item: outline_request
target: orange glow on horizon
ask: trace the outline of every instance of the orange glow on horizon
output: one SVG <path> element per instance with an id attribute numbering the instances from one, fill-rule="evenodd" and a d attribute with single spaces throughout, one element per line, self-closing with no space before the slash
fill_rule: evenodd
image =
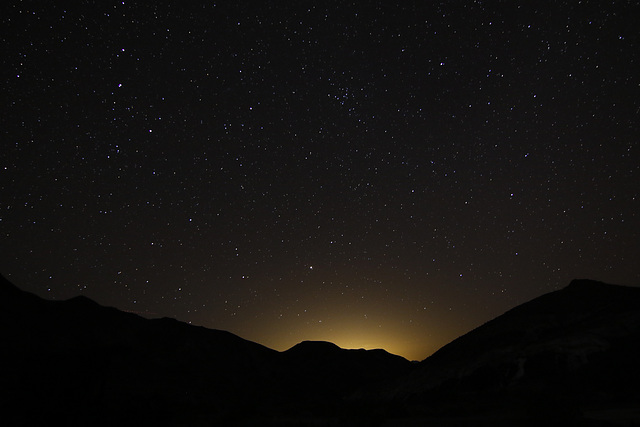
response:
<path id="1" fill-rule="evenodd" d="M 285 351 L 303 341 L 325 341 L 333 343 L 344 349 L 364 349 L 368 350 L 381 349 L 393 354 L 401 356 L 407 359 L 420 361 L 429 356 L 447 342 L 439 336 L 424 337 L 421 332 L 405 328 L 400 325 L 392 327 L 386 326 L 369 327 L 356 323 L 335 325 L 330 322 L 326 322 L 326 327 L 321 328 L 317 325 L 305 325 L 305 328 L 285 328 L 279 329 L 280 334 L 262 334 L 257 329 L 248 334 L 239 333 L 243 338 L 260 343 L 272 349 L 279 351 Z"/>
<path id="2" fill-rule="evenodd" d="M 259 310 L 259 314 L 249 317 L 235 317 L 233 322 L 217 322 L 209 327 L 227 330 L 241 337 L 278 351 L 285 351 L 304 341 L 323 341 L 330 342 L 344 349 L 381 349 L 409 360 L 423 360 L 454 339 L 486 321 L 481 310 L 476 314 L 473 309 L 467 309 L 463 312 L 451 310 L 460 297 L 451 286 L 445 288 L 449 293 L 440 293 L 437 302 L 415 290 L 396 295 L 390 291 L 394 286 L 395 280 L 387 279 L 388 287 L 379 286 L 367 292 L 360 292 L 366 279 L 359 280 L 355 274 L 353 280 L 345 280 L 340 283 L 348 283 L 337 290 L 326 286 L 330 279 L 323 276 L 305 279 L 305 285 L 320 289 L 312 293 L 304 293 L 295 288 L 290 288 L 289 292 L 280 294 L 279 298 L 286 307 L 253 305 L 251 301 L 242 306 L 242 311 L 255 312 Z M 313 266 L 313 274 L 319 274 L 321 269 Z M 349 276 L 346 271 L 343 276 Z"/>

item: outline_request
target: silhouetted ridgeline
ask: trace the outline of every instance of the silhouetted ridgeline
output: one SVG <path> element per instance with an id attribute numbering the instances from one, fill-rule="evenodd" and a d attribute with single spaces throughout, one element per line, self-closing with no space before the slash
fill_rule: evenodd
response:
<path id="1" fill-rule="evenodd" d="M 22 291 L 0 276 L 0 308 L 5 366 L 1 383 L 11 396 L 2 401 L 3 425 L 29 425 L 61 423 L 68 425 L 458 425 L 507 425 L 545 422 L 560 425 L 621 425 L 633 421 L 640 422 L 640 369 L 638 363 L 640 336 L 640 289 L 577 279 L 564 289 L 541 296 L 515 308 L 450 343 L 418 365 L 382 350 L 345 350 L 327 342 L 304 342 L 280 353 L 227 332 L 196 327 L 168 318 L 151 320 L 100 305 L 82 296 L 61 302 L 45 300 Z"/>
<path id="2" fill-rule="evenodd" d="M 446 402 L 441 408 L 451 408 L 454 413 L 462 407 L 471 412 L 493 414 L 504 411 L 521 412 L 523 417 L 560 419 L 583 417 L 617 419 L 623 423 L 632 419 L 640 420 L 640 393 L 640 368 L 638 364 L 640 353 L 640 289 L 606 284 L 588 280 L 574 280 L 564 289 L 546 294 L 511 310 L 453 341 L 419 364 L 417 368 L 391 392 L 394 398 L 410 401 L 413 406 L 422 407 L 439 402 Z"/>
<path id="3" fill-rule="evenodd" d="M 317 416 L 318 408 L 336 414 L 341 410 L 342 398 L 364 384 L 376 384 L 409 372 L 411 362 L 381 350 L 374 351 L 344 350 L 328 343 L 303 343 L 286 352 L 280 353 L 227 332 L 193 326 L 168 318 L 149 320 L 133 314 L 102 306 L 84 297 L 77 297 L 63 302 L 45 300 L 20 290 L 0 276 L 0 311 L 2 315 L 3 352 L 8 361 L 2 384 L 13 393 L 3 403 L 3 412 L 12 425 L 52 424 L 52 419 L 66 424 L 189 425 L 198 423 L 224 425 L 255 419 Z"/>

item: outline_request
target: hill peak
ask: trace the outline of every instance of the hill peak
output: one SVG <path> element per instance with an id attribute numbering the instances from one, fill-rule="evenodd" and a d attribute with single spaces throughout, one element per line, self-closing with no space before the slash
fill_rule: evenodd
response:
<path id="1" fill-rule="evenodd" d="M 573 295 L 579 297 L 596 298 L 601 297 L 621 297 L 623 298 L 627 296 L 636 295 L 640 292 L 640 288 L 636 287 L 604 283 L 604 282 L 586 279 L 574 279 L 564 288 L 561 290 L 567 292 L 567 295 Z"/>
<path id="2" fill-rule="evenodd" d="M 332 351 L 341 350 L 341 348 L 335 344 L 330 342 L 324 341 L 315 341 L 307 340 L 299 343 L 287 350 L 287 352 L 292 351 L 308 351 L 312 350 L 317 351 Z"/>
<path id="3" fill-rule="evenodd" d="M 609 284 L 599 281 L 588 279 L 574 279 L 567 285 L 565 289 L 571 290 L 584 289 L 601 289 L 618 287 L 618 285 L 613 285 Z"/>

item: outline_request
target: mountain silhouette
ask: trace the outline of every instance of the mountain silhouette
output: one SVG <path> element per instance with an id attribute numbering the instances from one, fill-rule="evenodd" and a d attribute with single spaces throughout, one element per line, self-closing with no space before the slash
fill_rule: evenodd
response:
<path id="1" fill-rule="evenodd" d="M 247 341 L 228 332 L 196 327 L 168 318 L 148 320 L 137 315 L 102 306 L 83 296 L 64 301 L 48 301 L 19 290 L 2 277 L 0 285 L 0 307 L 4 353 L 9 363 L 3 384 L 13 391 L 10 398 L 3 400 L 4 413 L 14 414 L 10 425 L 48 424 L 53 419 L 70 424 L 83 424 L 88 416 L 107 411 L 101 419 L 107 424 L 123 422 L 127 424 L 164 424 L 176 413 L 202 413 L 206 405 L 206 412 L 233 416 L 234 406 L 248 399 L 268 383 L 268 371 L 273 359 L 278 353 L 261 345 Z M 98 423 L 99 419 L 91 419 L 90 424 Z"/>
<path id="2" fill-rule="evenodd" d="M 638 359 L 640 352 L 640 289 L 614 285 L 588 280 L 574 280 L 566 288 L 549 293 L 516 307 L 446 345 L 424 361 L 392 391 L 394 397 L 411 401 L 422 407 L 424 403 L 432 405 L 444 400 L 453 405 L 454 411 L 471 410 L 511 407 L 525 406 L 524 411 L 535 417 L 549 416 L 553 418 L 572 417 L 588 408 L 597 415 L 597 407 L 603 407 L 621 419 L 628 415 L 640 420 L 640 413 L 629 414 L 630 408 L 640 408 L 640 393 L 637 388 L 640 378 Z M 455 406 L 456 401 L 465 404 Z"/>
<path id="3" fill-rule="evenodd" d="M 285 352 L 280 353 L 227 332 L 189 325 L 170 318 L 149 319 L 101 305 L 83 296 L 63 301 L 50 301 L 22 291 L 0 275 L 0 320 L 7 369 L 2 384 L 13 393 L 1 403 L 10 425 L 50 424 L 54 420 L 68 424 L 114 425 L 233 424 L 238 420 L 278 416 L 282 413 L 297 415 L 340 406 L 342 397 L 366 383 L 376 383 L 407 371 L 412 366 L 407 360 L 383 351 L 345 350 L 329 343 L 302 343 Z"/>
<path id="4" fill-rule="evenodd" d="M 298 383 L 304 385 L 308 396 L 321 399 L 342 398 L 351 394 L 364 387 L 379 386 L 410 372 L 413 366 L 410 362 L 399 356 L 393 355 L 381 349 L 374 350 L 354 349 L 343 349 L 332 343 L 320 341 L 305 341 L 298 344 L 281 354 L 280 363 L 283 370 Z"/>
<path id="5" fill-rule="evenodd" d="M 65 301 L 50 301 L 23 291 L 0 275 L 0 321 L 5 359 L 2 385 L 11 394 L 2 400 L 3 422 L 7 425 L 63 424 L 68 425 L 428 425 L 537 425 L 542 421 L 551 425 L 629 425 L 640 420 L 639 359 L 640 327 L 640 289 L 582 280 L 516 307 L 446 345 L 424 361 L 415 364 L 382 350 L 345 350 L 329 342 L 304 341 L 281 353 L 224 331 L 194 326 L 169 318 L 149 319 L 98 304 L 82 295 Z"/>

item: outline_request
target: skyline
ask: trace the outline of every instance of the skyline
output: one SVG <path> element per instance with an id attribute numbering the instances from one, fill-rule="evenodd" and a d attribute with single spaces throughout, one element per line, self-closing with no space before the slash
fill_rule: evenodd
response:
<path id="1" fill-rule="evenodd" d="M 327 340 L 345 348 L 379 348 L 420 361 L 448 342 L 517 305 L 582 278 L 633 286 L 640 286 L 640 198 L 638 30 L 632 17 L 639 13 L 637 4 L 583 4 L 443 3 L 279 5 L 245 2 L 234 4 L 131 4 L 127 2 L 81 3 L 70 8 L 39 2 L 2 7 L 3 70 L 3 148 L 0 158 L 0 271 L 20 288 L 54 300 L 84 294 L 99 303 L 151 317 L 167 317 L 229 332 L 281 351 L 303 340 Z"/>

